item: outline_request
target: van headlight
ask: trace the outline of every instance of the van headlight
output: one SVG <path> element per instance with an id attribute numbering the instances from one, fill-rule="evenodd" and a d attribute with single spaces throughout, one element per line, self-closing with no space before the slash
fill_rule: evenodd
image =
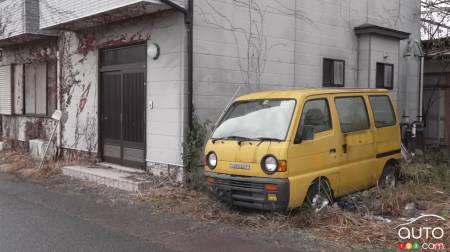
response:
<path id="1" fill-rule="evenodd" d="M 209 152 L 206 158 L 207 160 L 207 164 L 210 169 L 212 169 L 216 168 L 218 162 L 217 160 L 217 156 L 214 152 L 210 152 L 210 154 Z"/>
<path id="2" fill-rule="evenodd" d="M 272 155 L 267 155 L 269 156 L 266 156 L 262 159 L 261 164 L 262 169 L 266 174 L 270 175 L 276 172 L 278 168 L 278 161 L 276 157 Z"/>

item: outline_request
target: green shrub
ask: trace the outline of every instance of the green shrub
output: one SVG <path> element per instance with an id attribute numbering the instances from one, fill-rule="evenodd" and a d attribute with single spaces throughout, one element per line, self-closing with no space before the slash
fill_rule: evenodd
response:
<path id="1" fill-rule="evenodd" d="M 185 165 L 185 184 L 190 188 L 196 190 L 206 190 L 206 182 L 204 176 L 202 163 L 203 155 L 203 150 L 207 140 L 209 120 L 202 123 L 198 118 L 194 116 L 191 129 L 187 134 L 185 140 L 183 144 L 183 151 L 182 155 L 183 161 Z"/>

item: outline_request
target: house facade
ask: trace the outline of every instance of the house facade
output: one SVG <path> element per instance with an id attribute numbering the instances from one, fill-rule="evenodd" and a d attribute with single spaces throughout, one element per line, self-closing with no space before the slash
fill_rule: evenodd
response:
<path id="1" fill-rule="evenodd" d="M 2 0 L 0 4 L 0 112 L 2 120 L 2 137 L 24 145 L 40 140 L 45 141 L 56 124 L 57 133 L 53 143 L 58 154 L 70 158 L 92 156 L 104 161 L 145 169 L 155 174 L 168 174 L 180 178 L 183 170 L 182 145 L 193 115 L 203 121 L 215 121 L 234 95 L 260 90 L 311 87 L 374 88 L 379 87 L 391 89 L 402 118 L 415 118 L 421 114 L 421 72 L 419 38 L 420 1 L 402 0 L 338 0 L 231 1 L 227 0 L 149 0 L 145 1 L 127 0 L 72 1 L 66 0 Z M 55 110 L 63 111 L 61 121 L 57 123 L 50 117 Z"/>

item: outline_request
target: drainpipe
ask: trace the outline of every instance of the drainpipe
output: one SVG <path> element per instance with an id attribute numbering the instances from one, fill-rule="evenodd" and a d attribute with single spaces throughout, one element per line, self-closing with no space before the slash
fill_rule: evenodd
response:
<path id="1" fill-rule="evenodd" d="M 422 123 L 423 117 L 423 90 L 424 82 L 423 84 L 424 78 L 424 55 L 421 55 L 420 58 L 420 67 L 419 86 L 419 121 L 421 121 Z"/>
<path id="2" fill-rule="evenodd" d="M 187 88 L 188 102 L 187 106 L 188 114 L 188 125 L 190 131 L 193 126 L 193 118 L 194 114 L 193 107 L 194 109 L 193 100 L 193 25 L 194 17 L 193 2 L 194 0 L 189 0 L 188 7 L 188 13 L 186 17 L 187 34 L 188 58 L 188 79 Z"/>
<path id="3" fill-rule="evenodd" d="M 422 122 L 423 118 L 423 90 L 424 82 L 423 84 L 424 78 L 424 61 L 425 55 L 421 45 L 419 41 L 416 40 L 414 41 L 419 50 L 420 65 L 419 74 L 419 89 L 418 96 L 419 103 L 418 112 L 419 116 L 418 121 Z"/>
<path id="4" fill-rule="evenodd" d="M 187 102 L 188 124 L 188 131 L 192 130 L 193 124 L 193 65 L 193 7 L 193 0 L 188 0 L 187 7 L 186 9 L 181 7 L 170 0 L 160 0 L 161 2 L 166 4 L 171 7 L 181 12 L 185 15 L 185 22 L 187 33 L 187 64 L 188 64 L 187 68 L 188 73 L 187 74 Z"/>
<path id="5" fill-rule="evenodd" d="M 62 102 L 61 95 L 61 91 L 62 79 L 61 81 L 62 75 L 62 69 L 61 52 L 62 48 L 59 48 L 57 52 L 56 51 L 57 78 L 56 77 L 57 85 L 57 91 L 56 89 L 57 95 L 57 100 L 56 102 L 57 106 L 57 110 L 61 110 L 62 109 L 61 102 Z M 57 128 L 58 126 L 57 135 L 57 151 L 58 151 L 57 155 L 60 155 L 60 151 L 62 143 L 62 133 L 61 120 L 59 120 L 58 123 Z M 60 46 L 59 43 L 58 41 L 58 46 Z"/>

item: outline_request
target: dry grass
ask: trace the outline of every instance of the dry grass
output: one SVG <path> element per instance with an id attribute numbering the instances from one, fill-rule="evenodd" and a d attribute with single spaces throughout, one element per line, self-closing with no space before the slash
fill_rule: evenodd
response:
<path id="1" fill-rule="evenodd" d="M 28 154 L 17 152 L 4 151 L 0 153 L 0 173 L 9 173 L 18 175 L 22 177 L 45 178 L 59 173 L 58 167 L 59 167 L 58 163 L 54 161 L 48 161 L 44 163 L 42 169 L 38 169 L 39 165 L 39 161 L 33 160 Z"/>
<path id="2" fill-rule="evenodd" d="M 450 180 L 448 164 L 433 157 L 429 159 L 424 158 L 410 164 L 404 164 L 400 183 L 396 189 L 387 189 L 375 188 L 351 195 L 342 200 L 350 199 L 353 205 L 351 209 L 340 207 L 336 204 L 317 213 L 304 208 L 285 213 L 271 213 L 231 207 L 221 203 L 207 193 L 177 187 L 158 187 L 145 194 L 136 195 L 135 200 L 152 202 L 155 211 L 168 212 L 194 217 L 210 222 L 227 224 L 256 231 L 274 234 L 286 231 L 308 233 L 327 241 L 335 241 L 345 246 L 356 246 L 360 245 L 383 248 L 393 248 L 398 241 L 397 235 L 394 229 L 398 224 L 404 223 L 405 219 L 425 213 L 437 214 L 448 218 L 450 214 L 450 197 L 449 190 Z M 414 204 L 414 210 L 405 211 L 405 207 Z"/>

